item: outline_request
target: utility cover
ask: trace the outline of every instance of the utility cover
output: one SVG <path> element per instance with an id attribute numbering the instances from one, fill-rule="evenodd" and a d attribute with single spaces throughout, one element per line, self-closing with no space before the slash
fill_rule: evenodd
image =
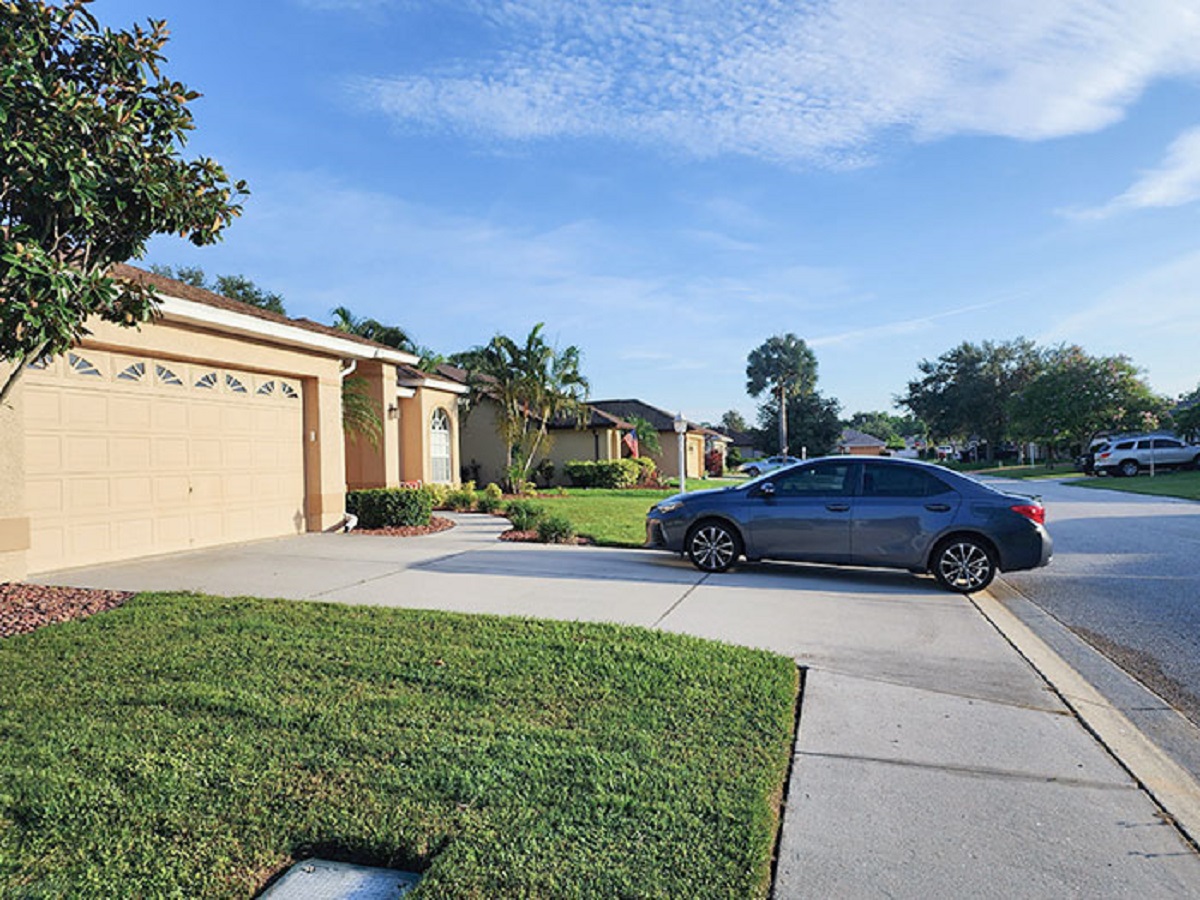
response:
<path id="1" fill-rule="evenodd" d="M 416 886 L 420 878 L 419 874 L 318 859 L 309 859 L 297 863 L 278 881 L 260 896 L 260 900 L 395 900 L 404 896 Z"/>

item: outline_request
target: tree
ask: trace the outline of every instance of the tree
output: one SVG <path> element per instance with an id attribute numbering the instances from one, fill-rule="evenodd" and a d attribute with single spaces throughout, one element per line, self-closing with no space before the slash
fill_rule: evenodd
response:
<path id="1" fill-rule="evenodd" d="M 456 362 L 468 370 L 469 407 L 488 399 L 497 405 L 497 433 L 505 445 L 508 488 L 514 491 L 527 481 L 535 458 L 549 443 L 548 426 L 557 420 L 572 419 L 581 426 L 585 418 L 588 382 L 580 372 L 581 352 L 573 345 L 560 352 L 547 344 L 542 336 L 543 323 L 533 327 L 522 346 L 505 335 L 497 334 L 489 343 L 456 356 Z"/>
<path id="2" fill-rule="evenodd" d="M 945 438 L 976 436 L 986 441 L 989 460 L 997 447 L 1010 433 L 1011 397 L 1023 390 L 1044 367 L 1044 355 L 1033 342 L 1023 338 L 996 343 L 985 341 L 979 345 L 966 342 L 943 354 L 935 361 L 923 360 L 917 365 L 923 377 L 908 383 L 906 395 L 896 398 L 897 405 L 906 407 L 917 417 L 927 423 L 934 436 Z"/>
<path id="3" fill-rule="evenodd" d="M 365 338 L 401 351 L 417 355 L 418 347 L 409 334 L 402 327 L 385 325 L 372 318 L 362 318 L 355 316 L 347 307 L 341 306 L 332 310 L 333 326 L 339 330 Z"/>
<path id="4" fill-rule="evenodd" d="M 218 275 L 210 284 L 207 280 L 203 269 L 196 267 L 180 267 L 173 270 L 170 266 L 152 265 L 150 268 L 153 273 L 174 279 L 188 285 L 199 288 L 282 315 L 287 315 L 282 296 L 277 293 L 267 291 L 257 286 L 254 282 L 242 275 Z"/>
<path id="5" fill-rule="evenodd" d="M 1177 434 L 1190 442 L 1195 443 L 1200 437 L 1200 384 L 1196 389 L 1187 394 L 1181 395 L 1172 415 Z"/>
<path id="6" fill-rule="evenodd" d="M 244 182 L 232 183 L 220 165 L 208 158 L 185 160 L 181 154 L 194 121 L 187 105 L 200 95 L 161 74 L 162 50 L 169 36 L 164 20 L 128 31 L 102 29 L 88 10 L 89 0 L 70 0 L 57 7 L 38 0 L 6 0 L 0 4 L 0 358 L 16 364 L 0 391 L 0 402 L 10 393 L 28 362 L 64 352 L 87 334 L 86 321 L 91 317 L 129 327 L 149 320 L 157 306 L 150 286 L 118 281 L 108 275 L 113 265 L 143 255 L 148 238 L 161 233 L 178 233 L 200 246 L 214 243 L 242 208 L 237 201 L 248 193 Z"/>
<path id="7" fill-rule="evenodd" d="M 836 445 L 842 429 L 839 416 L 840 404 L 836 399 L 823 397 L 819 392 L 813 391 L 807 394 L 789 397 L 785 415 L 794 423 L 791 435 L 792 447 L 798 456 L 800 448 L 805 448 L 809 457 L 828 454 Z M 762 446 L 769 454 L 784 453 L 782 446 L 775 445 L 779 429 L 780 409 L 772 402 L 766 402 L 759 407 L 758 416 L 759 428 L 757 433 Z"/>
<path id="8" fill-rule="evenodd" d="M 750 353 L 746 369 L 748 393 L 755 398 L 769 388 L 777 403 L 780 453 L 788 453 L 788 399 L 810 393 L 814 388 L 817 378 L 817 364 L 815 356 L 805 342 L 792 333 L 772 337 Z"/>
<path id="9" fill-rule="evenodd" d="M 640 456 L 650 456 L 660 454 L 662 450 L 658 432 L 650 421 L 636 416 L 629 419 L 630 424 L 634 425 L 634 430 L 637 437 Z"/>
<path id="10" fill-rule="evenodd" d="M 740 433 L 748 430 L 748 426 L 740 412 L 731 409 L 725 412 L 722 416 L 720 422 L 720 427 L 728 432 L 736 432 Z"/>
<path id="11" fill-rule="evenodd" d="M 1085 448 L 1097 432 L 1111 430 L 1141 430 L 1147 416 L 1159 417 L 1166 413 L 1167 401 L 1154 395 L 1132 362 L 1125 356 L 1095 357 L 1086 354 L 1078 345 L 1058 347 L 1048 352 L 1045 370 L 1011 399 L 1013 425 L 1023 438 L 1056 446 L 1066 443 L 1080 449 Z"/>

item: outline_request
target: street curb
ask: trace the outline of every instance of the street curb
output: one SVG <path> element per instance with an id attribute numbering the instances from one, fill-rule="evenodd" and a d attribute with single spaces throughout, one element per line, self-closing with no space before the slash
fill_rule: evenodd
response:
<path id="1" fill-rule="evenodd" d="M 1194 846 L 1200 846 L 1200 782 L 1163 752 L 1073 668 L 1068 664 L 995 596 L 1010 591 L 998 580 L 987 591 L 967 596 L 977 609 L 1044 678 L 1085 726 L 1109 751 L 1170 818 Z"/>

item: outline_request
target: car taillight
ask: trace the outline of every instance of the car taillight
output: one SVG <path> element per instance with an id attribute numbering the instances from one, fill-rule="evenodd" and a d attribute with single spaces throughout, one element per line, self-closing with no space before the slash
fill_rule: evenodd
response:
<path id="1" fill-rule="evenodd" d="M 1012 511 L 1021 515 L 1040 525 L 1044 525 L 1045 519 L 1045 508 L 1040 505 L 1028 504 L 1030 505 L 1015 505 L 1011 507 Z"/>
<path id="2" fill-rule="evenodd" d="M 1102 452 L 1097 454 L 1096 459 L 1107 459 L 1111 454 L 1111 452 Z"/>

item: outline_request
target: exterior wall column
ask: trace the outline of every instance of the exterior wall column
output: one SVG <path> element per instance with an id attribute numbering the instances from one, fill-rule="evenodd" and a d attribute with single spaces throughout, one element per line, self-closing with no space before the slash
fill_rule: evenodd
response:
<path id="1" fill-rule="evenodd" d="M 333 380 L 306 378 L 303 383 L 306 508 L 306 531 L 322 531 L 336 526 L 344 516 L 346 474 L 345 469 L 345 451 L 341 415 L 341 379 L 339 375 Z"/>
<path id="2" fill-rule="evenodd" d="M 20 382 L 0 407 L 0 583 L 21 580 L 27 575 L 26 553 L 30 545 L 30 523 L 25 504 L 25 466 L 24 405 L 22 387 Z M 11 363 L 0 363 L 0 383 L 5 382 L 14 368 Z"/>

